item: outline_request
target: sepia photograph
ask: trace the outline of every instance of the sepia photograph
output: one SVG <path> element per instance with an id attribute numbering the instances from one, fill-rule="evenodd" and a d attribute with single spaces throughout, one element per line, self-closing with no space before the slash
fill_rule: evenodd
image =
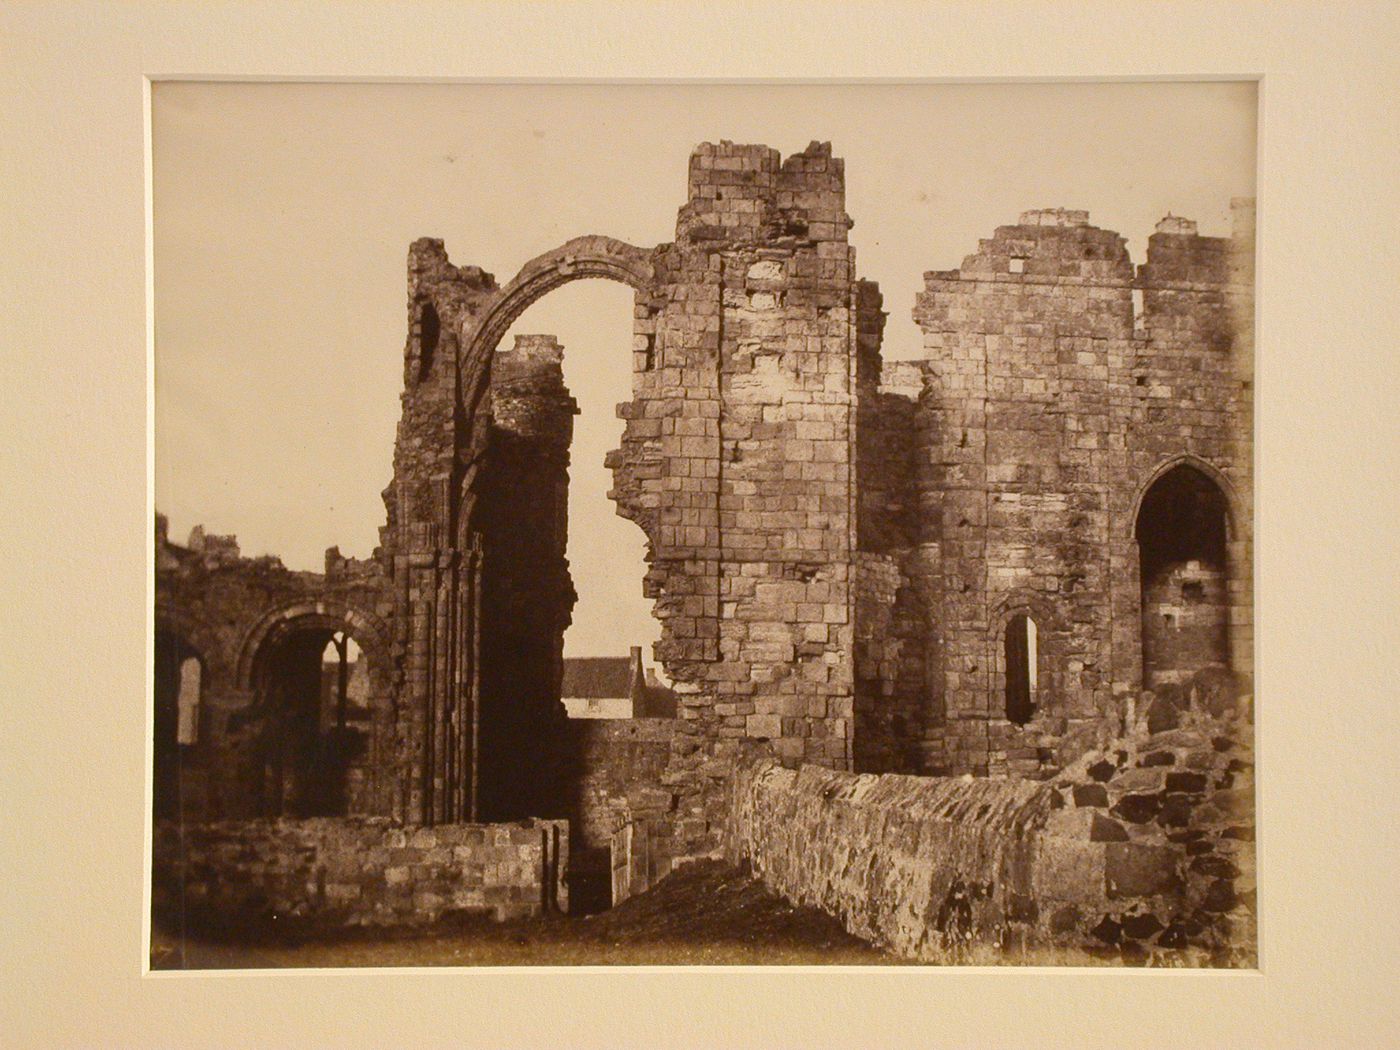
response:
<path id="1" fill-rule="evenodd" d="M 1254 682 L 1254 364 L 1257 81 L 1219 80 L 1091 83 L 153 83 L 150 98 L 154 336 L 154 664 L 149 722 L 149 966 L 154 970 L 388 967 L 826 965 L 1256 968 L 1258 942 Z"/>
<path id="2" fill-rule="evenodd" d="M 1218 1050 L 1400 1046 L 1396 671 L 1399 490 L 1400 198 L 1394 187 L 1400 7 L 1384 1 L 871 0 L 861 3 L 429 0 L 31 0 L 0 5 L 0 345 L 4 345 L 3 669 L 0 1040 L 8 1047 L 640 1048 Z"/>

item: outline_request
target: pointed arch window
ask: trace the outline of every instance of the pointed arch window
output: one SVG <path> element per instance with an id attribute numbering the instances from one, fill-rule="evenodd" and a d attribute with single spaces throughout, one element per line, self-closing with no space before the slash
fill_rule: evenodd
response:
<path id="1" fill-rule="evenodd" d="M 1007 622 L 1004 637 L 1005 692 L 1006 716 L 1013 723 L 1026 724 L 1034 714 L 1037 705 L 1038 679 L 1038 630 L 1035 621 L 1025 613 L 1016 613 Z"/>

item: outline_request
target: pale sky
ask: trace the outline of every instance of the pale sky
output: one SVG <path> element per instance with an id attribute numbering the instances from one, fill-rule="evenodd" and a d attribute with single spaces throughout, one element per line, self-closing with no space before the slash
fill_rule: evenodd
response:
<path id="1" fill-rule="evenodd" d="M 847 203 L 860 276 L 879 282 L 886 299 L 886 358 L 922 356 L 911 312 L 925 270 L 956 268 L 984 237 L 1032 207 L 1088 208 L 1091 223 L 1123 233 L 1138 264 L 1155 222 L 1168 212 L 1196 219 L 1205 235 L 1229 234 L 1229 198 L 1254 193 L 1256 92 L 1253 83 L 873 85 L 465 85 L 157 83 L 153 89 L 156 405 L 156 502 L 180 542 L 193 525 L 238 536 L 245 555 L 276 554 L 291 568 L 321 570 L 325 547 L 367 558 L 377 543 L 399 409 L 405 334 L 407 245 L 418 236 L 442 237 L 454 263 L 480 265 L 504 284 L 531 258 L 581 234 L 605 234 L 645 247 L 670 240 L 685 197 L 688 153 L 700 141 L 758 142 L 791 154 L 820 139 L 846 160 Z M 554 333 L 564 345 L 566 381 L 581 405 L 572 449 L 569 560 L 580 598 L 565 645 L 569 656 L 616 655 L 660 636 L 641 591 L 643 535 L 614 512 L 602 456 L 620 440 L 614 404 L 630 399 L 631 290 L 618 283 L 585 280 L 562 287 L 526 311 L 501 346 L 520 333 Z"/>

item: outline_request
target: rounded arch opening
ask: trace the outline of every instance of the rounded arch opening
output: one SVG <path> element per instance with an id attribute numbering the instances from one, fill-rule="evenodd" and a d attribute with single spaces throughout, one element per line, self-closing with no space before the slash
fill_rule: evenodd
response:
<path id="1" fill-rule="evenodd" d="M 647 536 L 638 524 L 618 515 L 609 455 L 621 446 L 624 423 L 616 408 L 637 396 L 638 373 L 651 365 L 646 292 L 651 268 L 632 248 L 626 268 L 581 254 L 567 260 L 556 254 L 526 267 L 480 324 L 474 345 L 492 357 L 487 371 L 492 411 L 473 416 L 491 420 L 470 503 L 470 527 L 481 542 L 480 639 L 476 798 L 480 819 L 511 819 L 527 815 L 567 815 L 579 805 L 567 719 L 576 703 L 616 717 L 656 713 L 635 704 L 633 684 L 647 685 L 647 668 L 634 673 L 634 649 L 649 658 L 661 631 L 645 586 L 649 557 Z M 589 697 L 564 697 L 569 685 L 582 682 Z M 650 667 L 661 694 L 660 675 Z"/>
<path id="2" fill-rule="evenodd" d="M 253 694 L 255 777 L 259 784 L 259 811 L 266 816 L 337 816 L 367 811 L 375 693 L 371 638 L 347 618 L 332 614 L 309 612 L 275 620 L 259 637 L 250 658 L 249 681 Z"/>
<path id="3" fill-rule="evenodd" d="M 1228 630 L 1230 599 L 1228 547 L 1231 526 L 1228 496 L 1218 481 L 1192 462 L 1177 462 L 1158 472 L 1140 498 L 1133 529 L 1139 555 L 1143 684 L 1147 690 L 1182 682 L 1209 666 L 1230 666 Z"/>
<path id="4" fill-rule="evenodd" d="M 648 657 L 661 632 L 643 585 L 650 556 L 646 532 L 620 516 L 610 496 L 614 481 L 606 458 L 621 445 L 623 426 L 616 407 L 636 397 L 636 375 L 655 366 L 657 349 L 647 301 L 654 275 L 649 252 L 610 238 L 590 236 L 576 239 L 527 263 L 487 310 L 466 347 L 467 358 L 486 356 L 492 371 L 528 352 L 539 353 L 547 342 L 561 365 L 565 388 L 578 404 L 567 451 L 567 506 L 561 525 L 567 536 L 567 556 L 578 596 L 577 611 L 567 626 L 569 656 L 612 655 L 622 659 L 637 644 Z M 603 609 L 629 608 L 622 616 L 592 615 L 595 605 Z"/>
<path id="5" fill-rule="evenodd" d="M 488 357 L 498 346 L 507 332 L 525 310 L 551 291 L 571 282 L 589 278 L 598 278 L 624 283 L 640 293 L 649 290 L 654 274 L 648 252 L 622 241 L 602 236 L 583 236 L 530 260 L 501 291 L 487 310 L 463 350 L 468 367 Z"/>

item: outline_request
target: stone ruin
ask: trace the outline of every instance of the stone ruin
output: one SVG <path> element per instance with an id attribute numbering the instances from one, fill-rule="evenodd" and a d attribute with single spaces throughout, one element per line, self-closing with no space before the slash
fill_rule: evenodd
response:
<path id="1" fill-rule="evenodd" d="M 1214 718 L 1204 737 L 1249 749 L 1252 642 L 1252 201 L 1235 201 L 1232 237 L 1202 237 L 1188 219 L 1164 218 L 1135 267 L 1119 234 L 1092 226 L 1085 211 L 1035 210 L 998 229 L 954 270 L 928 272 L 914 309 L 927 357 L 881 363 L 882 295 L 856 272 L 841 160 L 819 142 L 786 159 L 768 147 L 720 142 L 695 149 L 674 242 L 643 249 L 603 236 L 581 236 L 531 261 L 504 285 L 478 266 L 451 264 L 440 240 L 410 245 L 402 407 L 379 547 L 363 562 L 328 550 L 324 573 L 289 572 L 275 558 L 243 559 L 233 538 L 194 534 L 180 547 L 157 521 L 154 817 L 205 826 L 208 855 L 158 855 L 156 884 L 220 881 L 217 843 L 244 839 L 249 821 L 274 819 L 296 840 L 295 821 L 341 818 L 399 828 L 481 827 L 526 820 L 569 847 L 536 849 L 544 867 L 510 891 L 596 908 L 647 885 L 679 863 L 728 850 L 747 861 L 771 854 L 738 819 L 737 787 L 785 774 L 841 796 L 823 777 L 949 778 L 887 791 L 999 795 L 970 827 L 1035 810 L 1016 827 L 1066 822 L 1050 809 L 1099 792 L 1053 787 L 1090 753 L 1137 755 L 1141 735 Z M 645 590 L 663 630 L 654 652 L 678 696 L 677 718 L 610 723 L 568 721 L 560 701 L 562 638 L 575 600 L 566 553 L 569 448 L 576 405 L 563 381 L 560 344 L 547 335 L 498 344 L 525 308 L 561 284 L 593 277 L 634 288 L 633 389 L 620 448 L 609 455 L 617 510 L 647 535 Z M 1156 807 L 1210 808 L 1213 790 L 1232 791 L 1231 828 L 1253 827 L 1227 775 L 1186 747 L 1192 792 L 1155 787 Z M 338 715 L 320 654 L 348 634 L 359 645 L 365 707 L 347 719 L 342 658 Z M 1156 896 L 1189 884 L 1189 813 L 1152 841 L 1171 874 L 1146 878 Z M 337 897 L 310 866 L 277 876 L 308 888 L 302 910 L 334 916 Z M 1029 875 L 984 926 L 1005 931 L 1037 904 Z M 1042 916 L 1058 937 L 1090 934 L 1101 913 L 1080 900 L 1074 920 Z M 404 913 L 382 876 L 372 887 L 344 884 L 340 901 L 385 895 L 381 918 Z M 1176 903 L 1150 933 L 1193 929 Z M 571 893 L 558 892 L 558 857 L 567 856 Z M 965 878 L 930 861 L 945 890 Z M 1107 826 L 1084 817 L 1085 843 Z M 435 883 L 433 914 L 452 894 Z"/>

